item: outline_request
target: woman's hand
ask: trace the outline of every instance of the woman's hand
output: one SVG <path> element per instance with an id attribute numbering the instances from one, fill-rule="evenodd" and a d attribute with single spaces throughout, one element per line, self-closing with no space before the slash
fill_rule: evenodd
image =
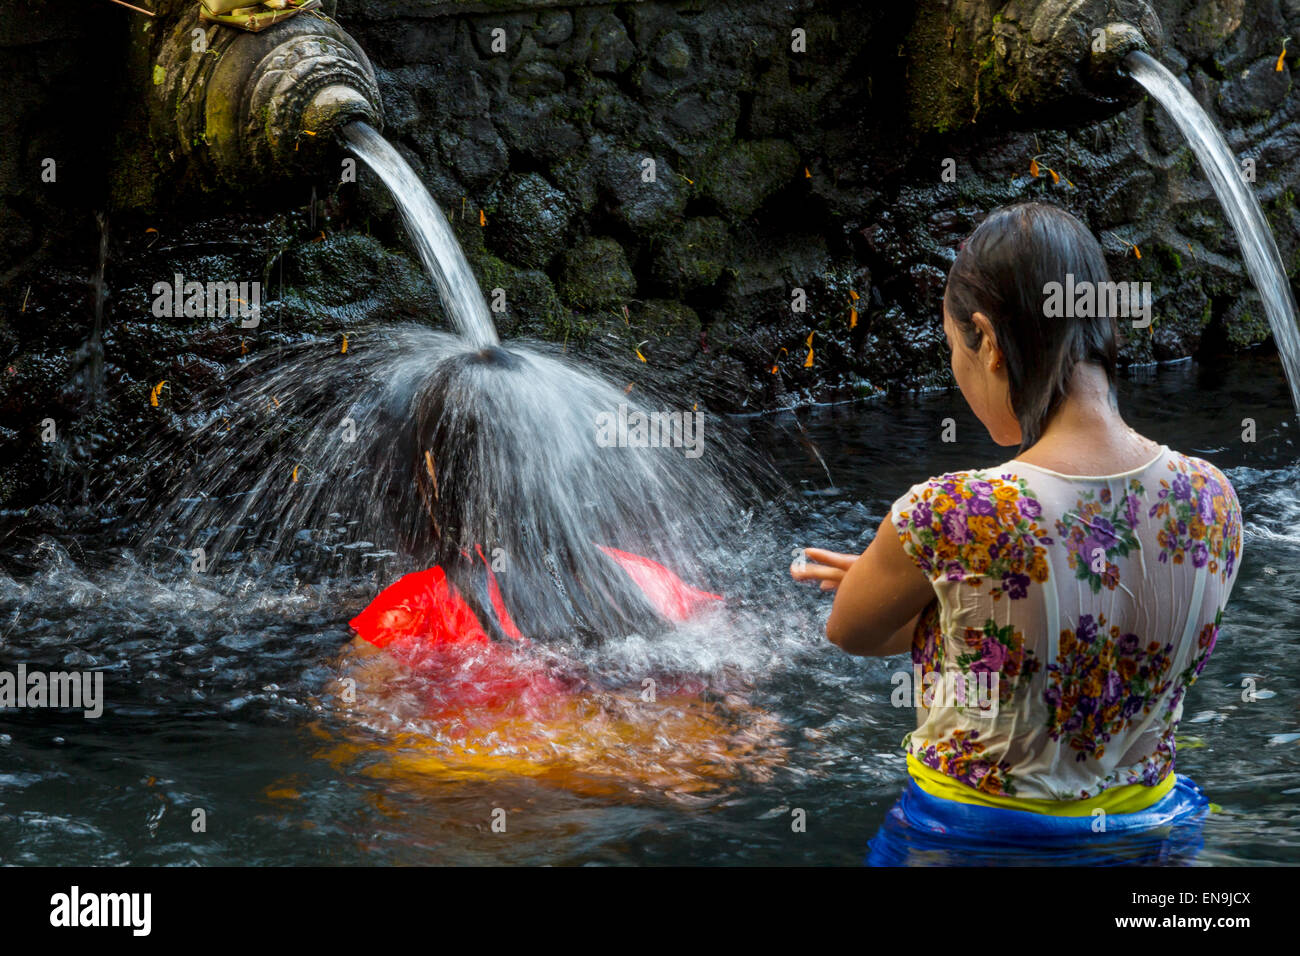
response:
<path id="1" fill-rule="evenodd" d="M 917 616 L 936 596 L 931 582 L 907 554 L 890 518 L 886 515 L 869 547 L 860 555 L 844 554 L 813 548 L 796 551 L 790 574 L 797 580 L 817 580 L 823 590 L 835 592 L 835 600 L 826 624 L 827 639 L 848 653 L 869 656 L 885 656 L 906 651 L 911 645 Z"/>
<path id="2" fill-rule="evenodd" d="M 818 580 L 822 591 L 835 591 L 848 570 L 861 555 L 839 553 L 817 548 L 804 548 L 801 556 L 797 555 L 789 570 L 794 580 Z"/>

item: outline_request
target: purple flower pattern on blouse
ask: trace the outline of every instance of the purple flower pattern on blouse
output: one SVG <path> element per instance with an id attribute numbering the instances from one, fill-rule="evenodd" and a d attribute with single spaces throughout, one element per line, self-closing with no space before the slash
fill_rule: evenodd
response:
<path id="1" fill-rule="evenodd" d="M 924 764 L 984 793 L 1084 800 L 1114 785 L 1159 783 L 1174 771 L 1176 729 L 1186 691 L 1204 670 L 1218 640 L 1222 614 L 1240 559 L 1242 532 L 1240 509 L 1231 485 L 1218 469 L 1200 460 L 1167 451 L 1144 471 L 1110 479 L 1076 479 L 1021 469 L 1015 461 L 992 470 L 949 473 L 916 486 L 894 504 L 891 519 L 907 554 L 933 584 L 937 596 L 915 628 L 912 653 L 916 676 L 958 681 L 996 679 L 997 715 L 991 720 L 977 708 L 951 704 L 928 708 L 907 742 L 908 752 Z M 1204 603 L 1190 612 L 1203 617 L 1190 629 L 1196 646 L 1182 643 L 1194 575 L 1207 575 Z M 1051 657 L 1043 625 L 1049 607 L 1061 609 L 1056 652 Z M 1186 578 L 1161 576 L 1157 586 L 1153 575 L 1160 566 L 1186 568 Z M 1057 764 L 1048 756 L 1057 747 L 1068 759 Z M 1134 741 L 1150 739 L 1145 752 L 1134 753 Z M 1130 601 L 1136 594 L 1147 604 L 1135 613 Z"/>

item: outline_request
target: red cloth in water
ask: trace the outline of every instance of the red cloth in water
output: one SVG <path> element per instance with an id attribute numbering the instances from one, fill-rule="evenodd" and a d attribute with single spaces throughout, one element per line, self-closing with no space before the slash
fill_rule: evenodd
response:
<path id="1" fill-rule="evenodd" d="M 624 569 L 645 595 L 648 601 L 667 619 L 679 622 L 689 618 L 698 605 L 711 601 L 721 601 L 723 596 L 690 587 L 668 568 L 648 558 L 601 545 L 601 550 L 613 559 Z"/>
<path id="2" fill-rule="evenodd" d="M 383 648 L 424 682 L 423 691 L 426 713 L 431 716 L 457 711 L 499 710 L 513 706 L 524 706 L 566 690 L 568 686 L 539 667 L 528 667 L 505 646 L 491 641 L 473 611 L 447 579 L 441 567 L 405 575 L 378 595 L 375 600 L 349 623 L 358 635 L 377 647 Z M 503 630 L 523 640 L 501 606 Z"/>
<path id="3" fill-rule="evenodd" d="M 433 568 L 405 575 L 380 593 L 371 604 L 350 622 L 352 628 L 362 637 L 377 647 L 386 648 L 396 640 L 402 640 L 417 636 L 428 646 L 435 647 L 456 644 L 488 644 L 490 640 L 473 612 L 448 581 L 442 567 Z"/>
<path id="4" fill-rule="evenodd" d="M 426 711 L 430 716 L 458 712 L 527 708 L 533 703 L 570 690 L 570 683 L 514 652 L 512 647 L 492 641 L 476 616 L 439 567 L 405 575 L 383 591 L 349 623 L 360 637 L 389 653 L 427 684 L 424 692 Z M 700 603 L 722 599 L 720 595 L 700 591 L 685 584 L 672 571 L 647 558 L 609 548 L 601 548 L 625 570 L 663 617 L 676 621 L 685 620 Z M 492 570 L 479 548 L 487 575 L 489 599 L 504 633 L 519 644 L 529 643 L 510 618 Z"/>
<path id="5" fill-rule="evenodd" d="M 380 648 L 388 648 L 396 640 L 417 640 L 426 647 L 435 648 L 456 645 L 488 645 L 492 643 L 473 611 L 447 579 L 440 566 L 406 575 L 380 593 L 371 604 L 350 622 L 353 629 L 364 639 Z M 679 622 L 687 619 L 700 604 L 723 599 L 720 595 L 693 589 L 666 567 L 648 558 L 602 546 L 603 551 L 619 564 L 643 592 L 650 603 L 667 619 Z M 485 566 L 491 603 L 504 632 L 515 641 L 527 642 L 507 613 L 493 572 L 479 548 L 478 554 Z"/>
<path id="6" fill-rule="evenodd" d="M 481 546 L 475 545 L 478 555 L 484 564 L 487 576 L 490 600 L 499 623 L 507 635 L 514 640 L 519 641 L 525 640 L 506 610 L 502 596 L 493 571 L 482 551 Z"/>

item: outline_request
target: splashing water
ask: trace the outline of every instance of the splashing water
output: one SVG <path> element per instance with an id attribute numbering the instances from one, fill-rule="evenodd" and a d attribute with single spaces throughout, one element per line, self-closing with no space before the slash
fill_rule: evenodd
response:
<path id="1" fill-rule="evenodd" d="M 190 415 L 181 448 L 170 435 L 145 451 L 152 468 L 118 493 L 180 589 L 240 595 L 231 604 L 252 604 L 283 592 L 352 605 L 405 572 L 437 565 L 487 628 L 499 626 L 483 566 L 488 563 L 512 623 L 533 644 L 506 661 L 490 646 L 434 654 L 409 670 L 348 644 L 338 663 L 357 680 L 360 693 L 325 756 L 341 765 L 403 782 L 518 775 L 611 792 L 648 786 L 691 800 L 739 778 L 762 779 L 785 758 L 776 721 L 745 701 L 746 675 L 771 663 L 776 642 L 744 599 L 679 622 L 667 619 L 608 548 L 657 561 L 694 587 L 740 595 L 733 564 L 747 546 L 770 550 L 752 525 L 755 461 L 730 426 L 691 403 L 658 394 L 651 371 L 626 359 L 579 362 L 542 343 L 500 343 L 473 277 L 445 219 L 411 169 L 376 132 L 358 124 L 345 137 L 391 189 L 458 334 L 412 324 L 356 329 L 345 353 L 332 341 L 310 342 L 245 363 L 222 399 Z M 341 707 L 322 687 L 319 707 Z M 649 674 L 654 687 L 650 705 L 641 697 Z"/>
<path id="2" fill-rule="evenodd" d="M 1158 61 L 1142 51 L 1134 51 L 1125 58 L 1124 65 L 1134 80 L 1143 86 L 1171 115 L 1196 155 L 1236 233 L 1249 274 L 1260 294 L 1287 377 L 1294 407 L 1300 412 L 1300 330 L 1297 326 L 1296 307 L 1283 262 L 1257 197 L 1244 183 L 1234 157 L 1223 136 L 1199 104 L 1172 73 Z"/>
<path id="3" fill-rule="evenodd" d="M 595 648 L 544 648 L 597 675 L 600 695 L 547 703 L 536 720 L 515 721 L 489 740 L 489 727 L 431 726 L 402 705 L 438 691 L 409 678 L 387 683 L 349 709 L 339 702 L 336 654 L 348 639 L 347 617 L 392 578 L 388 571 L 327 583 L 290 564 L 233 598 L 220 572 L 159 574 L 137 549 L 119 553 L 115 530 L 94 520 L 47 536 L 47 522 L 0 511 L 0 651 L 34 670 L 105 669 L 105 715 L 97 724 L 76 713 L 0 711 L 6 859 L 10 863 L 102 865 L 469 863 L 529 864 L 688 863 L 854 865 L 908 778 L 898 743 L 915 724 L 914 710 L 891 706 L 897 672 L 912 667 L 906 657 L 879 660 L 840 655 L 824 642 L 825 595 L 788 581 L 789 545 L 815 542 L 840 551 L 861 551 L 895 494 L 922 474 L 941 474 L 998 453 L 956 393 L 921 395 L 914 404 L 835 406 L 800 413 L 810 441 L 836 466 L 837 492 L 821 495 L 826 475 L 797 428 L 778 415 L 736 422 L 802 493 L 761 507 L 709 582 L 728 597 L 726 612 L 659 634 L 610 640 Z M 1220 461 L 1240 495 L 1251 540 L 1211 669 L 1188 693 L 1178 761 L 1227 811 L 1209 816 L 1201 864 L 1300 863 L 1300 801 L 1293 775 L 1299 683 L 1276 625 L 1300 615 L 1300 579 L 1291 532 L 1300 516 L 1289 401 L 1276 357 L 1254 353 L 1232 357 L 1208 377 L 1190 363 L 1121 379 L 1120 406 L 1133 409 L 1135 428 Z M 638 693 L 645 674 L 693 674 L 709 688 L 696 702 L 674 701 L 670 682 L 659 679 L 659 704 L 646 704 Z M 531 821 L 505 844 L 481 837 L 482 806 L 521 806 Z M 202 806 L 232 822 L 196 845 L 179 807 Z M 790 840 L 789 808 L 812 805 L 837 821 Z M 320 343 L 293 360 L 342 372 L 355 357 Z M 1273 674 L 1256 704 L 1240 708 L 1241 674 Z M 934 421 L 952 414 L 963 443 L 929 443 Z M 1259 443 L 1239 442 L 1242 403 L 1259 417 Z M 162 797 L 169 809 L 156 834 L 140 826 Z M 105 735 L 130 744 L 125 759 L 105 759 Z M 358 527 L 339 516 L 330 522 L 355 539 Z M 678 812 L 708 800 L 708 813 Z"/>
<path id="4" fill-rule="evenodd" d="M 385 138 L 364 122 L 354 122 L 341 130 L 350 147 L 381 179 L 393 195 L 403 221 L 423 264 L 434 283 L 456 329 L 469 345 L 484 347 L 498 344 L 499 339 L 477 282 L 446 218 L 411 167 Z"/>
<path id="5" fill-rule="evenodd" d="M 102 399 L 104 388 L 104 363 L 103 330 L 104 305 L 106 296 L 105 273 L 109 247 L 108 218 L 100 212 L 96 217 L 100 230 L 100 239 L 98 265 L 91 283 L 94 297 L 94 322 L 90 337 L 82 348 L 85 356 L 86 399 L 89 404 L 96 404 Z"/>
<path id="6" fill-rule="evenodd" d="M 415 325 L 358 330 L 347 353 L 318 342 L 246 366 L 223 404 L 198 415 L 179 455 L 160 443 L 148 457 L 169 465 L 124 492 L 148 512 L 146 540 L 162 543 L 187 563 L 198 553 L 207 566 L 249 581 L 290 565 L 294 575 L 317 581 L 366 571 L 388 584 L 397 567 L 442 567 L 465 600 L 483 612 L 483 565 L 490 563 L 513 622 L 529 637 L 565 640 L 662 633 L 666 623 L 607 548 L 642 555 L 664 565 L 695 587 L 706 587 L 745 520 L 741 505 L 754 462 L 721 419 L 673 398 L 659 403 L 648 369 L 620 370 L 620 382 L 634 381 L 638 397 L 543 344 L 499 343 L 477 285 L 445 218 L 404 159 L 370 127 L 357 123 L 344 130 L 348 142 L 391 188 L 413 239 L 456 326 L 456 336 Z"/>
<path id="7" fill-rule="evenodd" d="M 600 549 L 604 546 L 648 556 L 700 587 L 728 552 L 727 539 L 743 530 L 744 513 L 733 490 L 745 488 L 744 454 L 717 417 L 687 408 L 668 409 L 669 420 L 700 439 L 700 458 L 687 457 L 690 447 L 602 446 L 599 421 L 664 413 L 539 344 L 469 350 L 456 335 L 412 325 L 360 331 L 346 356 L 332 344 L 308 343 L 283 358 L 249 364 L 226 402 L 203 415 L 181 451 L 168 458 L 165 438 L 148 456 L 170 464 L 126 492 L 150 518 L 145 539 L 161 543 L 187 562 L 202 547 L 207 569 L 259 578 L 286 562 L 304 579 L 385 569 L 384 564 L 442 565 L 468 600 L 479 590 L 478 549 L 496 562 L 502 594 L 518 627 L 536 637 L 578 630 L 587 636 L 642 631 L 653 624 L 646 603 L 623 570 Z"/>

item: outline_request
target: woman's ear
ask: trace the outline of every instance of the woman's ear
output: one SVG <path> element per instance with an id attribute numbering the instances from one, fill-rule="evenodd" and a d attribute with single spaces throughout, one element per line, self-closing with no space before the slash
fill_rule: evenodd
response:
<path id="1" fill-rule="evenodd" d="M 998 347 L 996 336 L 991 322 L 985 313 L 975 311 L 971 318 L 973 323 L 981 333 L 981 342 L 979 348 L 980 358 L 988 370 L 995 372 L 1004 371 L 1005 368 L 1001 351 Z"/>

